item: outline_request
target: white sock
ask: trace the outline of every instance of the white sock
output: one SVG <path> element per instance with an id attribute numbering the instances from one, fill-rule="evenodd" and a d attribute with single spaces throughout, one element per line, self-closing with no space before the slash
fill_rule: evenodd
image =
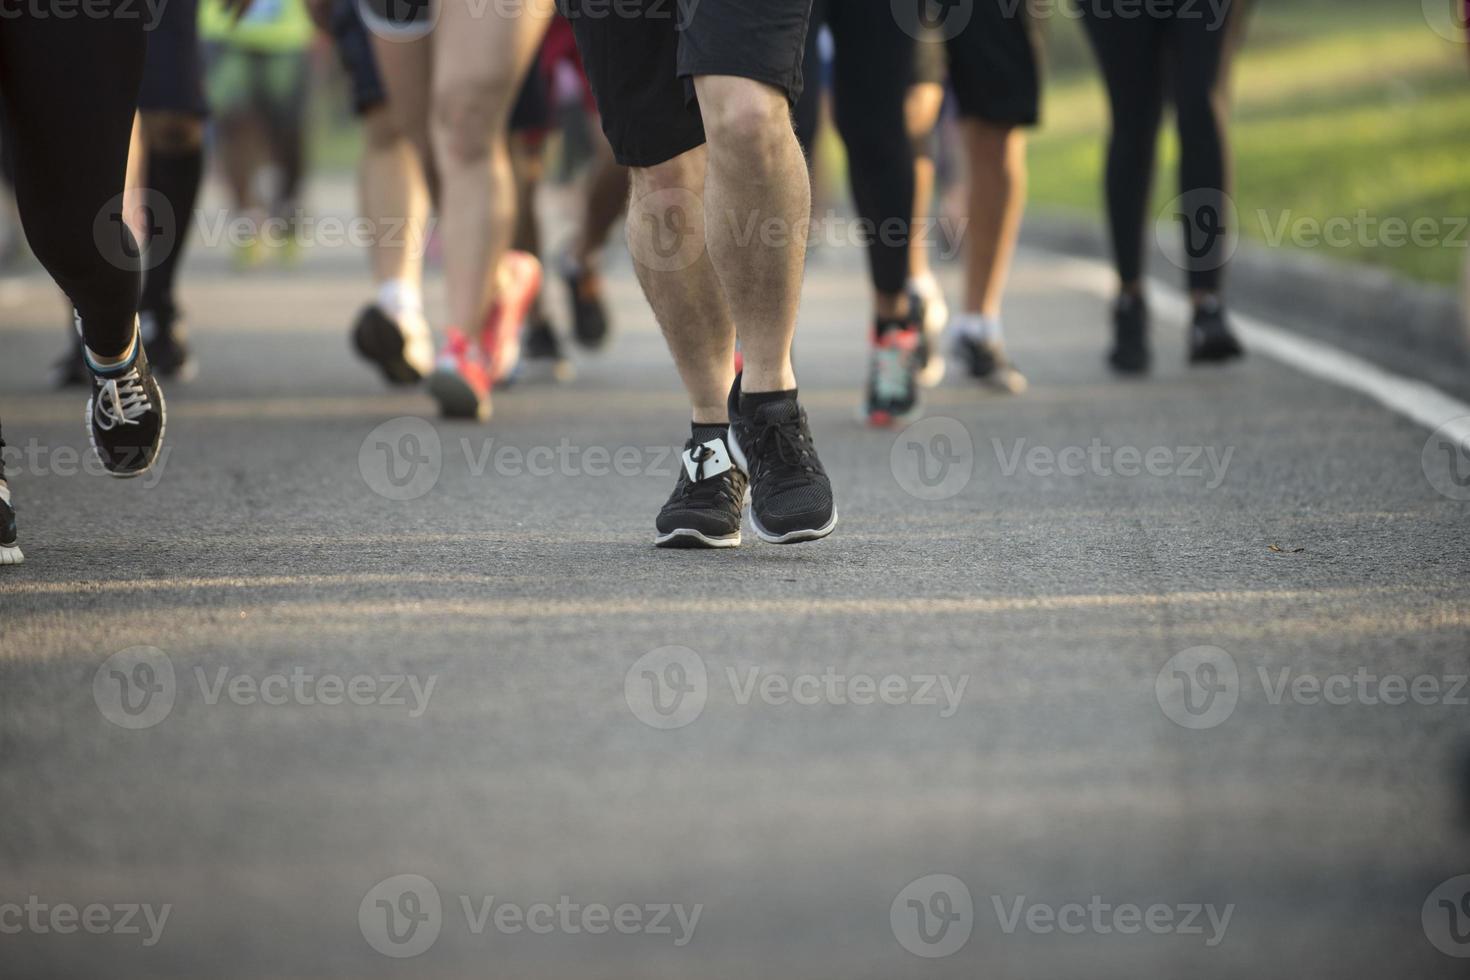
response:
<path id="1" fill-rule="evenodd" d="M 405 315 L 422 315 L 422 297 L 418 285 L 404 279 L 397 278 L 386 280 L 379 285 L 377 303 L 384 312 L 395 319 Z"/>
<path id="2" fill-rule="evenodd" d="M 953 329 L 962 335 L 981 342 L 1002 343 L 1004 339 L 1002 324 L 999 318 L 992 318 L 982 314 L 969 312 L 956 315 L 952 318 Z"/>
<path id="3" fill-rule="evenodd" d="M 924 298 L 928 298 L 941 294 L 941 288 L 936 278 L 931 271 L 918 276 L 910 277 L 907 283 L 908 288 Z"/>

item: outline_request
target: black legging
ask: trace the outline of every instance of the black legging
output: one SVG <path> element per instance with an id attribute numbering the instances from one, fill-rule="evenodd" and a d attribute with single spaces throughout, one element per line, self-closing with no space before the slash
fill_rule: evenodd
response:
<path id="1" fill-rule="evenodd" d="M 0 0 L 0 98 L 6 118 L 18 209 L 30 248 L 80 313 L 87 346 L 103 357 L 121 354 L 131 341 L 140 285 L 139 249 L 121 218 L 117 197 L 123 191 L 130 138 L 146 46 L 145 5 L 102 0 L 64 19 L 42 9 L 36 17 L 29 2 Z M 92 16 L 101 8 L 107 16 Z"/>
<path id="2" fill-rule="evenodd" d="M 914 152 L 906 133 L 905 100 L 914 74 L 915 40 L 903 31 L 892 13 L 889 0 L 816 0 L 809 31 L 806 81 L 808 90 L 796 108 L 796 126 L 809 154 L 816 127 L 816 100 L 820 76 L 814 57 L 815 39 L 824 17 L 834 40 L 834 109 L 836 124 L 847 148 L 850 182 L 856 207 L 865 225 L 865 237 L 873 285 L 882 294 L 902 294 L 909 270 L 909 242 L 914 200 Z"/>
<path id="3" fill-rule="evenodd" d="M 1179 180 L 1187 236 L 1185 258 L 1190 289 L 1213 291 L 1219 287 L 1223 271 L 1225 197 L 1232 183 L 1227 138 L 1227 86 L 1229 63 L 1244 19 L 1246 0 L 1222 0 L 1217 14 L 1215 4 L 1195 3 L 1162 12 L 1157 4 L 1140 5 L 1134 0 L 1089 0 L 1081 5 L 1084 24 L 1107 84 L 1112 123 L 1106 169 L 1107 205 L 1114 256 L 1120 281 L 1132 285 L 1142 276 L 1144 238 L 1157 139 L 1166 95 L 1174 106 L 1181 150 Z"/>

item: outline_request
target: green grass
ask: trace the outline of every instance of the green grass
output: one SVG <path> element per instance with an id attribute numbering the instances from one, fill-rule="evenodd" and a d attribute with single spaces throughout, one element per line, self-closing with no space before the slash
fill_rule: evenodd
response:
<path id="1" fill-rule="evenodd" d="M 1286 217 L 1299 229 L 1334 218 L 1434 222 L 1436 239 L 1450 238 L 1470 212 L 1470 76 L 1465 49 L 1430 31 L 1417 4 L 1277 1 L 1258 4 L 1234 74 L 1235 197 L 1245 237 L 1265 241 Z M 1043 208 L 1099 212 L 1107 107 L 1076 21 L 1058 17 L 1049 38 L 1051 64 L 1044 123 L 1031 144 L 1032 202 Z M 1286 242 L 1285 247 L 1306 247 L 1331 258 L 1383 266 L 1417 279 L 1443 283 L 1456 281 L 1466 259 L 1468 232 L 1459 232 L 1458 243 L 1385 244 L 1354 232 L 1344 247 Z M 1156 212 L 1175 196 L 1177 145 L 1166 128 L 1155 189 Z"/>

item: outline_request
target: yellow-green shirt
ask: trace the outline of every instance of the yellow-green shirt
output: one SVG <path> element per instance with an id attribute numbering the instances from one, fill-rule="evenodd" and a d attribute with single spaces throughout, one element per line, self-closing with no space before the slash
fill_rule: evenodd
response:
<path id="1" fill-rule="evenodd" d="M 200 6 L 199 30 L 201 39 L 267 52 L 287 52 L 303 50 L 311 43 L 314 29 L 303 0 L 254 0 L 250 8 L 238 23 L 232 23 L 231 16 L 219 0 L 203 0 Z"/>

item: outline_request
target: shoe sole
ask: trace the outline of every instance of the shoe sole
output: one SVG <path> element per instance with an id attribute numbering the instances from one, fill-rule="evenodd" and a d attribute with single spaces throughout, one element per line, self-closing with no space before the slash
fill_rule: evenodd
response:
<path id="1" fill-rule="evenodd" d="M 757 535 L 762 541 L 772 544 L 794 544 L 822 539 L 831 534 L 838 522 L 838 515 L 835 509 L 826 524 L 817 529 L 797 529 L 781 535 L 772 534 L 763 528 L 752 509 L 750 513 L 751 524 Z"/>
<path id="2" fill-rule="evenodd" d="M 455 372 L 440 369 L 433 372 L 427 382 L 429 392 L 439 405 L 441 415 L 446 418 L 487 421 L 491 415 L 489 399 L 482 399 L 466 381 Z"/>
<path id="3" fill-rule="evenodd" d="M 1189 352 L 1188 364 L 1220 364 L 1243 358 L 1245 354 L 1244 350 L 1235 345 L 1223 346 L 1210 344 Z"/>
<path id="4" fill-rule="evenodd" d="M 17 565 L 24 563 L 24 555 L 18 545 L 0 545 L 0 566 L 7 565 Z"/>
<path id="5" fill-rule="evenodd" d="M 723 536 L 710 536 L 696 529 L 680 528 L 667 533 L 658 535 L 655 539 L 655 547 L 682 549 L 713 549 L 738 547 L 742 542 L 742 535 L 738 530 L 731 535 Z"/>
<path id="6" fill-rule="evenodd" d="M 922 417 L 925 411 L 923 403 L 917 403 L 913 408 L 906 412 L 898 413 L 879 410 L 872 410 L 864 405 L 858 407 L 855 414 L 858 421 L 873 429 L 893 429 L 908 425 Z"/>
<path id="7" fill-rule="evenodd" d="M 752 526 L 758 536 L 762 541 L 773 544 L 791 544 L 817 540 L 830 535 L 836 526 L 838 517 L 835 507 L 827 522 L 819 528 L 796 529 L 779 535 L 773 534 L 765 529 L 760 523 L 753 508 L 752 492 L 748 488 L 744 505 L 748 510 Z M 746 473 L 750 472 L 747 457 L 739 443 L 732 426 L 727 444 L 730 450 L 732 461 Z"/>
<path id="8" fill-rule="evenodd" d="M 389 383 L 401 385 L 417 384 L 425 376 L 406 359 L 405 352 L 407 347 L 401 332 L 394 323 L 374 307 L 370 307 L 361 314 L 353 330 L 354 345 L 361 356 L 378 367 Z"/>
<path id="9" fill-rule="evenodd" d="M 131 479 L 148 474 L 161 454 L 166 434 L 167 413 L 166 400 L 160 387 L 158 392 L 161 421 L 159 435 L 152 454 L 146 466 L 136 470 L 126 471 L 116 471 L 109 468 L 95 440 L 92 424 L 95 396 L 89 397 L 84 418 L 90 444 L 96 457 L 110 476 L 119 479 Z"/>

